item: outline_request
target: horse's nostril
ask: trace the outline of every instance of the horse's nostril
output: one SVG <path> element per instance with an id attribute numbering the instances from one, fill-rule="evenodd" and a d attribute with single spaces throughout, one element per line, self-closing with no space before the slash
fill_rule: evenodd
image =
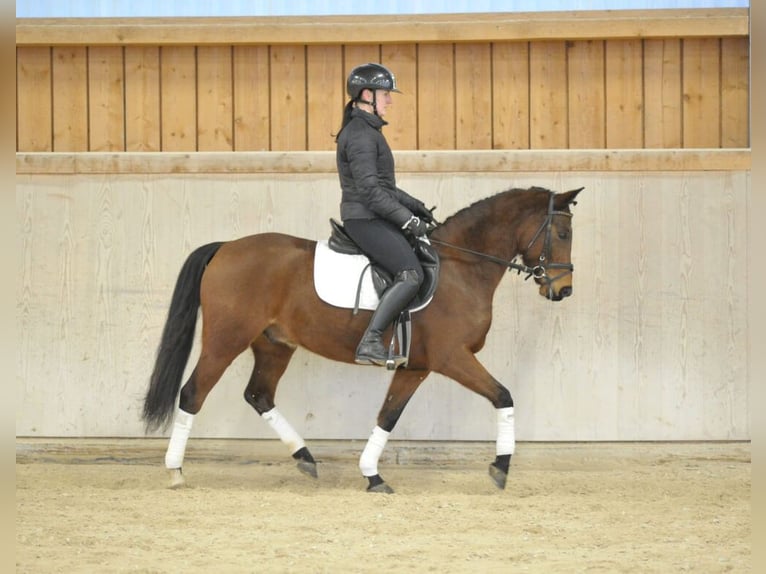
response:
<path id="1" fill-rule="evenodd" d="M 567 286 L 562 288 L 559 293 L 562 298 L 565 297 L 571 296 L 573 290 L 571 286 Z"/>

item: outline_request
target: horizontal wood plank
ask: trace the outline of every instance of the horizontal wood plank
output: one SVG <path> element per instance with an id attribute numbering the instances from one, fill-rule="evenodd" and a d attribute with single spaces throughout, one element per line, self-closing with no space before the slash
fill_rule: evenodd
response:
<path id="1" fill-rule="evenodd" d="M 366 16 L 363 20 L 356 16 L 189 18 L 59 18 L 55 19 L 21 18 L 16 20 L 16 45 L 181 45 L 293 44 L 298 37 L 303 44 L 337 44 L 340 37 L 344 44 L 471 42 L 482 41 L 689 37 L 720 37 L 749 36 L 749 17 L 747 8 L 719 9 L 618 10 L 589 11 Z"/>
<path id="2" fill-rule="evenodd" d="M 398 173 L 462 173 L 570 171 L 726 171 L 751 169 L 751 150 L 747 148 L 732 149 L 612 150 L 564 150 L 404 151 L 394 152 Z M 16 153 L 16 174 L 22 174 L 230 174 L 277 173 L 292 174 L 331 173 L 336 171 L 334 151 L 309 151 L 305 152 L 222 152 L 164 153 L 140 152 L 110 153 Z"/>

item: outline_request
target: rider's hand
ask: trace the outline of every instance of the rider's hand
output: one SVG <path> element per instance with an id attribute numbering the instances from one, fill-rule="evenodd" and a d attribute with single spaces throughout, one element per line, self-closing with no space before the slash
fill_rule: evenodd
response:
<path id="1" fill-rule="evenodd" d="M 434 223 L 433 215 L 431 210 L 427 209 L 425 205 L 421 202 L 418 202 L 417 208 L 415 210 L 415 215 L 419 217 L 422 220 L 429 224 Z"/>
<path id="2" fill-rule="evenodd" d="M 415 237 L 421 237 L 426 235 L 428 228 L 426 223 L 416 216 L 413 216 L 404 224 L 403 229 L 411 234 Z"/>

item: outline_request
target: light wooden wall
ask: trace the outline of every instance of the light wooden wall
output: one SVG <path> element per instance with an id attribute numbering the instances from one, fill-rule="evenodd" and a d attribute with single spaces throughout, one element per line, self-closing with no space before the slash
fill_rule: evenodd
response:
<path id="1" fill-rule="evenodd" d="M 386 134 L 394 150 L 579 149 L 604 148 L 736 148 L 749 146 L 749 39 L 747 9 L 470 15 L 365 18 L 312 18 L 88 20 L 17 20 L 17 151 L 291 151 L 332 149 L 345 101 L 345 78 L 353 65 L 378 60 L 396 72 L 403 94 L 396 97 Z"/>
<path id="2" fill-rule="evenodd" d="M 542 185 L 557 190 L 586 186 L 574 210 L 574 296 L 560 303 L 547 302 L 522 278 L 508 273 L 496 296 L 493 326 L 480 359 L 515 395 L 519 440 L 724 440 L 749 438 L 747 255 L 747 213 L 750 195 L 749 152 L 663 152 L 397 152 L 401 184 L 445 216 L 475 200 L 512 186 Z M 142 436 L 140 408 L 177 272 L 189 251 L 204 242 L 275 230 L 317 239 L 328 236 L 328 217 L 337 217 L 338 191 L 332 152 L 276 154 L 34 154 L 17 156 L 17 218 L 21 232 L 22 266 L 16 273 L 21 348 L 16 381 L 17 436 Z M 385 370 L 332 363 L 299 350 L 276 396 L 281 409 L 306 438 L 365 438 L 372 428 L 390 376 Z M 401 439 L 494 440 L 494 410 L 484 400 L 433 374 L 413 398 L 393 436 Z M 244 354 L 226 373 L 195 423 L 195 437 L 274 437 L 241 397 L 253 359 Z"/>

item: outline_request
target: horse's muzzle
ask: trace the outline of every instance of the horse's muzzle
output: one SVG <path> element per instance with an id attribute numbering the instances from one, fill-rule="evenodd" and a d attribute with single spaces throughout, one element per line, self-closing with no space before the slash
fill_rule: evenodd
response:
<path id="1" fill-rule="evenodd" d="M 570 285 L 562 286 L 559 290 L 555 291 L 552 285 L 540 285 L 540 294 L 545 297 L 552 301 L 560 301 L 565 298 L 571 296 L 573 293 L 573 287 Z"/>

